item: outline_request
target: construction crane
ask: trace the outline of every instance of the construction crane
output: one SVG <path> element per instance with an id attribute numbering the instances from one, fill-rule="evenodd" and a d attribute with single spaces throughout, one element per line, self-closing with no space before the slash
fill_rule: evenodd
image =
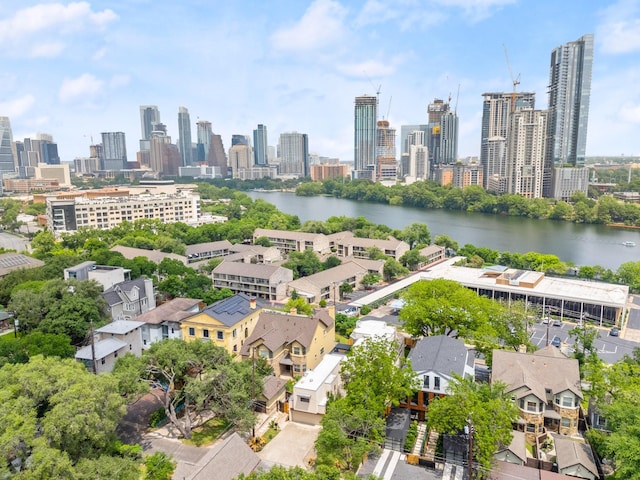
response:
<path id="1" fill-rule="evenodd" d="M 511 101 L 511 113 L 513 113 L 516 105 L 517 87 L 520 83 L 520 72 L 517 77 L 514 77 L 511 66 L 506 46 L 503 43 L 503 47 L 507 65 L 513 86 L 512 96 Z"/>

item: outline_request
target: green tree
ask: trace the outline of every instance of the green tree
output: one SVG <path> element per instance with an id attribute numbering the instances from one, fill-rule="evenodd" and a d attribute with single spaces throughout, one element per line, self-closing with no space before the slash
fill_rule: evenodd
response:
<path id="1" fill-rule="evenodd" d="M 256 245 L 260 246 L 269 247 L 273 246 L 272 242 L 266 237 L 265 236 L 261 236 L 256 238 L 253 243 Z"/>
<path id="2" fill-rule="evenodd" d="M 640 261 L 636 262 L 626 262 L 620 265 L 616 273 L 617 276 L 620 282 L 629 286 L 632 292 L 640 292 Z"/>
<path id="3" fill-rule="evenodd" d="M 295 309 L 298 314 L 303 314 L 309 316 L 313 315 L 313 307 L 303 298 L 298 296 L 298 297 L 294 299 L 293 296 L 285 303 L 283 310 L 286 312 L 290 312 Z"/>
<path id="4" fill-rule="evenodd" d="M 412 248 L 418 245 L 429 245 L 431 242 L 431 234 L 426 224 L 415 222 L 405 227 L 398 239 L 405 241 Z"/>
<path id="5" fill-rule="evenodd" d="M 313 250 L 306 250 L 303 252 L 291 252 L 283 266 L 292 270 L 296 279 L 314 274 L 322 270 L 323 264 Z"/>
<path id="6" fill-rule="evenodd" d="M 419 249 L 415 248 L 406 252 L 401 256 L 399 260 L 402 265 L 412 271 L 417 269 L 419 265 L 427 260 L 426 256 L 421 255 Z"/>
<path id="7" fill-rule="evenodd" d="M 403 276 L 409 273 L 409 270 L 396 260 L 392 258 L 390 258 L 385 261 L 383 268 L 383 274 L 385 281 L 391 281 Z"/>
<path id="8" fill-rule="evenodd" d="M 459 247 L 458 242 L 457 242 L 453 240 L 447 235 L 437 235 L 434 240 L 434 244 L 457 251 Z"/>
<path id="9" fill-rule="evenodd" d="M 171 480 L 174 471 L 176 466 L 176 462 L 172 461 L 170 457 L 164 452 L 157 452 L 146 457 L 144 462 L 146 467 L 145 480 Z"/>
<path id="10" fill-rule="evenodd" d="M 250 362 L 234 362 L 225 350 L 209 342 L 186 342 L 176 339 L 169 339 L 161 342 L 156 342 L 137 359 L 119 359 L 113 372 L 125 394 L 133 394 L 147 391 L 152 386 L 151 394 L 161 403 L 169 420 L 186 439 L 191 438 L 194 418 L 204 410 L 208 410 L 220 418 L 235 425 L 239 431 L 247 431 L 255 422 L 254 412 L 247 408 L 251 400 L 251 388 L 252 376 Z M 183 413 L 178 417 L 178 408 L 183 404 Z M 261 378 L 256 378 L 257 385 L 261 384 Z"/>
<path id="11" fill-rule="evenodd" d="M 497 382 L 491 384 L 483 383 L 477 383 L 471 378 L 463 378 L 456 376 L 448 385 L 447 396 L 434 399 L 429 408 L 428 428 L 436 430 L 441 433 L 458 434 L 471 424 L 471 429 L 473 436 L 473 453 L 475 458 L 484 468 L 489 469 L 491 465 L 493 454 L 501 447 L 509 445 L 512 439 L 513 423 L 518 417 L 518 409 L 505 390 L 505 385 Z"/>
<path id="12" fill-rule="evenodd" d="M 363 276 L 363 277 L 360 282 L 363 287 L 363 288 L 368 289 L 372 286 L 380 282 L 381 279 L 379 275 L 372 273 L 368 273 Z"/>
<path id="13" fill-rule="evenodd" d="M 340 298 L 343 299 L 345 295 L 349 294 L 353 292 L 353 288 L 351 284 L 347 282 L 343 282 L 339 287 L 339 290 Z"/>

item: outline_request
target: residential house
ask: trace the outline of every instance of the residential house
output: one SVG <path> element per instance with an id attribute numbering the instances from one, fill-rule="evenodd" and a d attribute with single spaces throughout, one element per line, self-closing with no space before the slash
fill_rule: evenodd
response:
<path id="1" fill-rule="evenodd" d="M 0 254 L 0 278 L 8 275 L 11 271 L 23 269 L 29 269 L 43 266 L 46 264 L 41 260 L 17 253 L 9 252 Z"/>
<path id="2" fill-rule="evenodd" d="M 80 281 L 89 280 L 93 280 L 100 284 L 105 291 L 116 284 L 131 280 L 130 275 L 130 270 L 115 266 L 110 266 L 96 265 L 96 261 L 87 261 L 71 267 L 65 268 L 63 272 L 65 281 L 71 279 Z"/>
<path id="3" fill-rule="evenodd" d="M 251 334 L 258 320 L 259 315 L 263 310 L 264 304 L 262 300 L 258 300 L 245 294 L 241 293 L 217 302 L 205 308 L 201 311 L 181 320 L 182 338 L 187 341 L 202 340 L 210 341 L 223 348 L 231 355 L 238 355 L 244 342 Z"/>
<path id="4" fill-rule="evenodd" d="M 165 258 L 175 259 L 187 265 L 187 258 L 188 257 L 176 254 L 163 252 L 159 250 L 150 250 L 119 245 L 116 245 L 109 250 L 122 254 L 127 259 L 132 260 L 137 257 L 143 257 L 157 264 L 158 264 Z"/>
<path id="5" fill-rule="evenodd" d="M 223 262 L 212 271 L 213 287 L 218 288 L 227 288 L 235 293 L 242 293 L 251 296 L 272 301 L 279 301 L 285 299 L 287 295 L 287 284 L 293 280 L 293 272 L 289 269 L 277 265 L 257 264 L 249 264 L 233 262 Z"/>
<path id="6" fill-rule="evenodd" d="M 319 303 L 320 300 L 335 301 L 340 295 L 339 289 L 342 284 L 347 283 L 354 289 L 358 289 L 364 275 L 370 272 L 369 268 L 373 268 L 375 271 L 382 270 L 385 263 L 381 261 L 363 260 L 352 260 L 354 261 L 344 262 L 335 267 L 289 282 L 287 292 L 290 297 L 295 289 L 299 296 L 303 297 L 310 303 Z"/>
<path id="7" fill-rule="evenodd" d="M 129 320 L 135 317 L 155 308 L 156 306 L 155 294 L 152 280 L 145 277 L 141 277 L 134 280 L 127 281 L 116 284 L 104 292 L 103 296 L 106 302 L 111 316 L 113 320 Z"/>
<path id="8" fill-rule="evenodd" d="M 78 350 L 75 355 L 76 359 L 83 362 L 91 370 L 95 369 L 95 373 L 107 373 L 112 371 L 118 358 L 130 353 L 139 357 L 142 351 L 142 337 L 141 332 L 142 322 L 126 320 L 117 320 L 106 325 L 96 330 L 92 344 L 84 347 Z"/>
<path id="9" fill-rule="evenodd" d="M 527 433 L 527 438 L 531 443 L 539 435 L 546 432 L 554 432 L 566 435 L 577 435 L 580 405 L 583 396 L 581 391 L 578 361 L 567 357 L 553 346 L 547 346 L 531 354 L 500 350 L 493 350 L 492 373 L 492 382 L 500 381 L 507 385 L 506 390 L 519 408 L 521 418 L 518 424 L 518 429 Z"/>
<path id="10" fill-rule="evenodd" d="M 287 380 L 283 378 L 273 375 L 269 375 L 264 379 L 262 392 L 256 400 L 254 405 L 256 410 L 263 413 L 273 413 L 276 409 L 279 411 L 284 411 L 284 407 L 286 395 L 286 390 Z"/>
<path id="11" fill-rule="evenodd" d="M 446 259 L 446 248 L 438 245 L 432 244 L 420 249 L 419 253 L 422 257 L 426 257 L 424 261 L 418 264 L 418 268 L 423 268 L 428 265 Z"/>
<path id="12" fill-rule="evenodd" d="M 326 412 L 326 408 L 330 395 L 335 396 L 342 392 L 342 380 L 340 376 L 341 363 L 346 356 L 341 354 L 331 353 L 324 356 L 321 362 L 313 369 L 306 372 L 293 387 L 293 392 L 290 398 L 290 419 L 295 422 L 309 424 L 318 425 Z"/>
<path id="13" fill-rule="evenodd" d="M 559 474 L 591 480 L 595 480 L 600 478 L 591 447 L 583 441 L 562 435 L 552 435 L 555 444 L 556 460 Z"/>
<path id="14" fill-rule="evenodd" d="M 307 371 L 315 368 L 326 354 L 332 351 L 335 344 L 335 322 L 334 318 L 328 309 L 317 309 L 311 317 L 266 310 L 261 312 L 254 330 L 245 341 L 241 351 L 243 358 L 248 359 L 254 356 L 266 359 L 273 368 L 277 376 L 293 376 L 302 375 Z"/>
<path id="15" fill-rule="evenodd" d="M 495 460 L 521 465 L 527 465 L 527 458 L 532 456 L 527 454 L 526 439 L 524 432 L 514 431 L 512 433 L 513 436 L 510 445 L 504 447 L 498 450 L 494 455 Z"/>
<path id="16" fill-rule="evenodd" d="M 199 311 L 202 301 L 198 299 L 194 299 L 178 297 L 164 303 L 154 309 L 133 318 L 137 321 L 143 322 L 142 330 L 142 336 L 143 348 L 149 348 L 152 343 L 166 339 L 182 338 L 181 321 Z"/>
<path id="17" fill-rule="evenodd" d="M 346 257 L 350 256 L 367 259 L 369 258 L 369 249 L 375 247 L 380 249 L 384 254 L 398 261 L 404 253 L 410 250 L 410 246 L 406 242 L 390 237 L 386 240 L 365 238 L 355 237 L 352 232 L 342 232 L 345 234 L 339 238 L 335 238 L 335 249 L 337 257 Z"/>
<path id="18" fill-rule="evenodd" d="M 408 356 L 416 376 L 422 385 L 421 390 L 415 392 L 413 396 L 405 402 L 400 404 L 401 407 L 410 408 L 413 415 L 417 416 L 420 420 L 424 420 L 430 402 L 436 397 L 442 397 L 447 395 L 448 387 L 455 375 L 474 378 L 474 352 L 469 350 L 462 341 L 443 335 L 423 337 L 419 340 Z"/>
<path id="19" fill-rule="evenodd" d="M 232 480 L 238 477 L 242 474 L 249 475 L 261 465 L 260 457 L 256 454 L 238 434 L 234 432 L 223 440 L 207 450 L 205 454 L 197 464 L 195 470 L 185 479 L 190 480 L 208 480 L 212 479 L 221 480 Z"/>
<path id="20" fill-rule="evenodd" d="M 310 233 L 295 231 L 287 231 L 258 228 L 254 231 L 253 238 L 253 243 L 260 237 L 265 237 L 270 241 L 273 246 L 277 248 L 285 255 L 293 251 L 300 252 L 307 250 L 312 250 L 317 253 L 324 254 L 330 252 L 330 248 L 329 241 L 325 235 L 320 233 Z"/>

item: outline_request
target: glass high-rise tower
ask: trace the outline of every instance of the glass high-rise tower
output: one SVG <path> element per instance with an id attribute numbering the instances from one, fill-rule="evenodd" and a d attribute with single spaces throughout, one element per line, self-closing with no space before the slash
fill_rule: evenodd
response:
<path id="1" fill-rule="evenodd" d="M 255 165 L 260 166 L 266 166 L 268 163 L 268 154 L 267 131 L 267 127 L 262 124 L 258 124 L 257 129 L 253 130 L 253 137 L 254 155 Z"/>
<path id="2" fill-rule="evenodd" d="M 189 166 L 193 164 L 192 159 L 192 144 L 191 133 L 190 116 L 187 108 L 183 107 L 179 107 L 178 118 L 178 129 L 179 137 L 178 146 L 180 153 L 182 166 Z"/>
<path id="3" fill-rule="evenodd" d="M 556 178 L 571 177 L 568 172 L 554 172 L 554 169 L 583 167 L 585 158 L 594 46 L 594 34 L 586 34 L 577 40 L 558 46 L 551 52 L 549 82 L 547 137 L 545 160 L 545 176 L 543 184 L 543 196 L 560 198 L 555 191 L 557 186 Z M 586 181 L 580 181 L 581 185 L 573 185 L 578 189 L 586 192 Z M 586 180 L 588 176 L 578 175 Z"/>
<path id="4" fill-rule="evenodd" d="M 366 178 L 375 179 L 376 155 L 377 125 L 377 107 L 378 101 L 377 97 L 370 96 L 366 96 L 355 97 L 354 128 L 354 173 L 356 178 Z"/>
<path id="5" fill-rule="evenodd" d="M 9 118 L 4 116 L 0 116 L 0 172 L 15 172 L 16 168 L 16 162 L 17 156 Z"/>

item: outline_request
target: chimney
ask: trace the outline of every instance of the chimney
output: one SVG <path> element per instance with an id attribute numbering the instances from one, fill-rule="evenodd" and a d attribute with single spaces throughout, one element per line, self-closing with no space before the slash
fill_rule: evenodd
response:
<path id="1" fill-rule="evenodd" d="M 254 310 L 256 309 L 256 298 L 250 298 L 249 302 L 250 306 L 251 309 Z"/>

